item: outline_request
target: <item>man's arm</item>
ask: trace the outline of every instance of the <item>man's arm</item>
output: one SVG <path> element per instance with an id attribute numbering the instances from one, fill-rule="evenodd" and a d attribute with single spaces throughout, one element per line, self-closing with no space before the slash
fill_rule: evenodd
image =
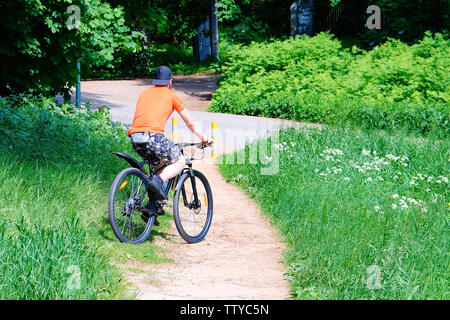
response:
<path id="1" fill-rule="evenodd" d="M 207 138 L 202 131 L 198 121 L 196 121 L 189 111 L 187 109 L 183 109 L 183 110 L 179 112 L 180 115 L 186 124 L 189 129 L 204 143 L 208 142 L 208 138 Z"/>

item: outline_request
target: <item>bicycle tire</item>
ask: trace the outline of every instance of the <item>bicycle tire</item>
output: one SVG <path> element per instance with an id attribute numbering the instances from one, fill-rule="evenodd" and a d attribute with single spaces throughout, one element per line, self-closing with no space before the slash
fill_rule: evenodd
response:
<path id="1" fill-rule="evenodd" d="M 145 186 L 145 182 L 148 181 L 148 177 L 143 173 L 139 170 L 134 168 L 128 168 L 121 171 L 116 177 L 112 184 L 110 191 L 108 203 L 108 215 L 110 224 L 114 233 L 118 240 L 122 242 L 126 242 L 134 244 L 139 244 L 143 242 L 147 239 L 151 232 L 155 219 L 154 215 L 150 216 L 148 220 L 145 228 L 143 232 L 136 238 L 131 239 L 125 236 L 121 231 L 116 219 L 116 214 L 114 206 L 115 204 L 115 198 L 119 185 L 124 178 L 130 175 L 134 175 L 141 179 Z"/>
<path id="2" fill-rule="evenodd" d="M 173 213 L 175 224 L 179 234 L 186 242 L 191 243 L 197 243 L 203 240 L 207 234 L 210 228 L 212 220 L 213 214 L 213 200 L 211 188 L 208 181 L 204 175 L 200 172 L 196 170 L 192 170 L 194 179 L 197 178 L 196 181 L 200 181 L 203 185 L 207 198 L 207 207 L 206 220 L 204 225 L 202 229 L 198 234 L 194 236 L 189 234 L 185 229 L 181 220 L 180 215 L 179 209 L 180 199 L 180 194 L 182 197 L 182 187 L 186 181 L 191 181 L 191 176 L 189 172 L 185 172 L 180 178 L 177 184 L 173 199 Z"/>

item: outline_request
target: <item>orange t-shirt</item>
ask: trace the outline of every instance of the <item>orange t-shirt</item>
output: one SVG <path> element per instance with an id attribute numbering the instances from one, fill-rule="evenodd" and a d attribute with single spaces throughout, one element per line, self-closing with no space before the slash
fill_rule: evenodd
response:
<path id="1" fill-rule="evenodd" d="M 172 90 L 164 86 L 154 86 L 156 87 L 151 87 L 142 92 L 138 99 L 136 109 L 132 126 L 128 132 L 129 137 L 132 133 L 139 132 L 164 133 L 165 124 L 175 109 L 179 112 L 184 109 L 183 103 L 180 97 Z"/>

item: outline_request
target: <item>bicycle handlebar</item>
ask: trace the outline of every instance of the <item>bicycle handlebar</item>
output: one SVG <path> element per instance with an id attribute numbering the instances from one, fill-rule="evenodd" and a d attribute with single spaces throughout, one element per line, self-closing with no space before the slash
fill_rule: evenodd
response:
<path id="1" fill-rule="evenodd" d="M 200 149 L 205 149 L 203 148 L 210 147 L 214 142 L 215 141 L 211 141 L 211 142 L 204 145 L 202 142 L 196 143 L 191 143 L 183 142 L 177 143 L 177 146 L 180 148 L 182 148 L 190 146 L 194 146 Z"/>

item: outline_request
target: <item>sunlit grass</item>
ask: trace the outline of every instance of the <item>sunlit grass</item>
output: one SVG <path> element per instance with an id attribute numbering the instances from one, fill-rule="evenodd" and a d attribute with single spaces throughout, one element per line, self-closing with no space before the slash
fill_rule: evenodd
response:
<path id="1" fill-rule="evenodd" d="M 164 251 L 150 242 L 134 246 L 120 243 L 114 236 L 109 223 L 107 209 L 109 190 L 115 175 L 129 165 L 111 154 L 112 150 L 133 154 L 124 130 L 119 126 L 113 126 L 105 114 L 88 113 L 84 110 L 60 109 L 47 102 L 39 106 L 39 101 L 21 106 L 6 104 L 8 100 L 1 100 L 0 133 L 5 135 L 0 142 L 0 226 L 1 230 L 0 243 L 0 299 L 91 299 L 130 298 L 120 270 L 111 264 L 132 261 L 151 263 L 167 261 Z M 80 289 L 70 289 L 67 284 L 73 274 L 71 267 L 80 268 Z M 151 233 L 163 235 L 168 223 L 164 222 L 161 227 L 155 228 Z"/>
<path id="2" fill-rule="evenodd" d="M 288 247 L 284 260 L 293 298 L 358 299 L 448 299 L 449 234 L 448 221 L 450 211 L 449 200 L 450 144 L 449 140 L 411 139 L 401 136 L 390 136 L 380 132 L 359 133 L 354 131 L 325 129 L 321 130 L 291 130 L 281 132 L 278 145 L 280 170 L 275 176 L 265 176 L 260 174 L 261 165 L 220 165 L 220 170 L 226 178 L 242 187 L 258 202 L 274 224 L 279 228 Z"/>

